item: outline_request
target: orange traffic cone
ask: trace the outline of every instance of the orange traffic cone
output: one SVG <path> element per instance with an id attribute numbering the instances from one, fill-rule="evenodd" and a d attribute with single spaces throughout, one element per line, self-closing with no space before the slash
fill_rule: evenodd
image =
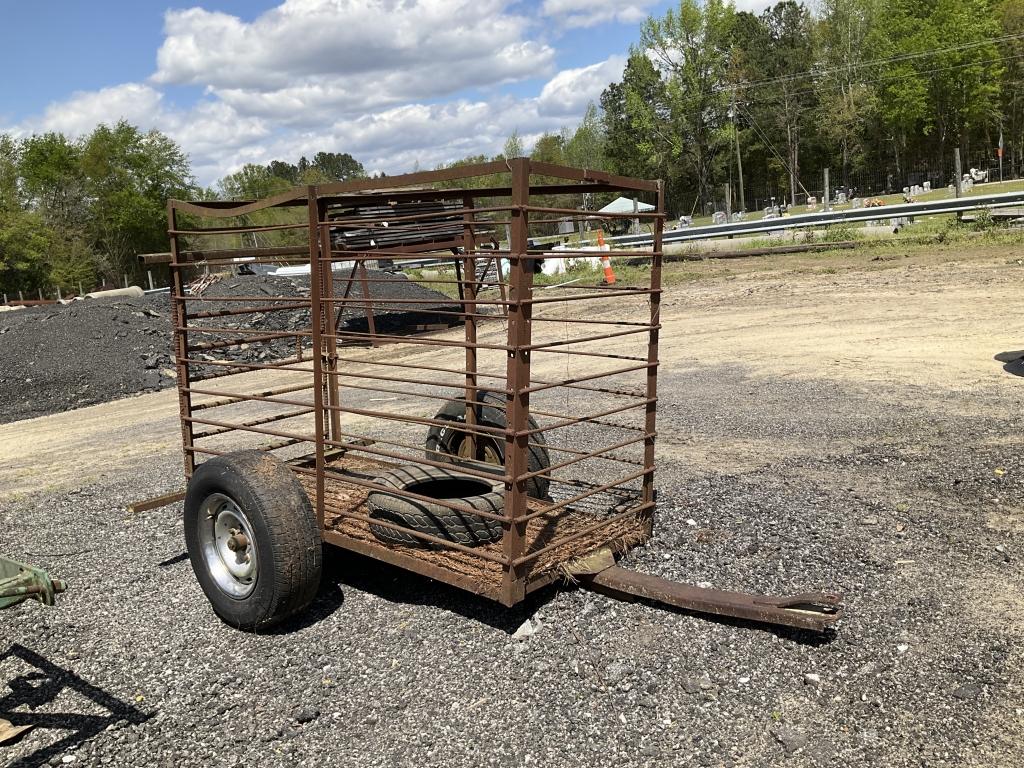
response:
<path id="1" fill-rule="evenodd" d="M 608 285 L 614 285 L 616 281 L 614 273 L 612 269 L 609 256 L 602 254 L 600 258 L 604 273 L 604 283 Z M 598 246 L 602 248 L 605 247 L 605 243 L 602 230 L 598 230 Z"/>

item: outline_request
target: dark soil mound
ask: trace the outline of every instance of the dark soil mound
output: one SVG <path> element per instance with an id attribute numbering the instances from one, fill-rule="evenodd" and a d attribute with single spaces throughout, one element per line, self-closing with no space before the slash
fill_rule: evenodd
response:
<path id="1" fill-rule="evenodd" d="M 0 314 L 0 423 L 41 416 L 175 385 L 171 339 L 172 330 L 170 297 L 165 292 L 137 298 L 91 299 L 64 305 L 48 305 Z M 457 311 L 459 305 L 448 297 L 388 272 L 369 271 L 370 284 L 378 333 L 406 333 L 455 319 L 437 312 Z M 307 277 L 287 278 L 255 275 L 222 278 L 205 289 L 202 296 L 276 296 L 305 299 L 310 295 Z M 214 327 L 276 332 L 309 327 L 309 309 L 205 319 L 198 324 Z M 294 355 L 295 339 L 283 339 L 267 344 L 256 343 L 214 352 L 219 360 L 263 361 Z M 362 308 L 345 308 L 339 330 L 365 332 L 368 324 Z M 189 304 L 190 313 L 227 308 L 227 303 L 197 301 Z M 335 293 L 342 296 L 348 283 L 349 272 L 335 272 Z M 225 338 L 217 335 L 193 333 L 192 343 Z M 363 297 L 361 283 L 356 279 L 351 288 L 352 297 Z M 388 300 L 422 300 L 425 304 L 410 304 Z"/>

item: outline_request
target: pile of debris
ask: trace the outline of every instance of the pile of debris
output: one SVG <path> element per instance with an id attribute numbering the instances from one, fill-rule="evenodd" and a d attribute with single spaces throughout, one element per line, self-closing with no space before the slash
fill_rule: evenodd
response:
<path id="1" fill-rule="evenodd" d="M 43 305 L 0 314 L 0 424 L 45 415 L 173 386 L 175 381 L 170 300 L 166 292 L 142 296 L 91 299 L 63 305 Z M 379 333 L 397 334 L 417 332 L 432 324 L 449 324 L 453 316 L 433 313 L 458 312 L 458 301 L 405 279 L 404 275 L 369 270 L 367 287 L 374 304 L 375 329 Z M 309 279 L 253 275 L 221 278 L 204 289 L 203 296 L 281 296 L 283 301 L 309 297 Z M 309 327 L 309 309 L 203 320 L 206 325 L 273 332 Z M 217 357 L 249 362 L 291 356 L 295 351 L 295 340 L 286 338 L 266 344 L 254 344 L 218 351 Z M 347 308 L 340 319 L 340 331 L 366 332 L 368 320 L 362 307 Z M 197 301 L 190 304 L 191 313 L 224 308 L 223 303 Z M 335 285 L 339 297 L 347 288 L 349 274 L 336 272 Z M 362 298 L 362 286 L 357 278 L 349 295 Z M 403 302 L 410 299 L 426 302 L 412 305 Z"/>

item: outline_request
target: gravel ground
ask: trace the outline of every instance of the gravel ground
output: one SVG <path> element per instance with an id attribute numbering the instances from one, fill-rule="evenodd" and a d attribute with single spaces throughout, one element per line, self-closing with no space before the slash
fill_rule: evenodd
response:
<path id="1" fill-rule="evenodd" d="M 772 376 L 743 365 L 692 364 L 661 373 L 659 516 L 653 543 L 627 556 L 629 567 L 681 580 L 776 593 L 828 588 L 846 593 L 848 616 L 831 638 L 757 627 L 616 602 L 587 592 L 551 588 L 514 611 L 343 552 L 330 554 L 322 590 L 309 614 L 272 634 L 253 636 L 228 629 L 213 616 L 185 560 L 179 506 L 128 518 L 122 510 L 128 500 L 178 487 L 181 463 L 177 455 L 156 455 L 146 470 L 66 493 L 0 501 L 5 553 L 29 559 L 72 583 L 55 608 L 26 604 L 0 615 L 0 716 L 44 723 L 0 755 L 15 765 L 301 766 L 329 764 L 360 766 L 766 766 L 996 766 L 1021 764 L 1023 718 L 1021 639 L 1024 465 L 1019 456 L 1021 398 L 996 389 L 967 392 L 928 386 L 885 386 Z M 516 632 L 528 618 L 535 634 Z"/>
<path id="2" fill-rule="evenodd" d="M 0 313 L 0 424 L 35 417 L 174 386 L 175 377 L 171 343 L 170 301 L 168 294 L 152 294 L 136 299 L 98 299 Z M 408 312 L 409 304 L 387 303 L 388 299 L 415 299 L 438 302 L 422 309 L 454 310 L 449 297 L 390 273 L 368 270 L 370 279 L 389 279 L 388 283 L 369 283 L 370 295 L 376 301 L 377 331 L 398 334 L 422 323 L 437 322 L 447 318 Z M 259 276 L 234 276 L 214 282 L 203 294 L 210 296 L 274 295 L 308 297 L 308 280 Z M 207 325 L 276 331 L 309 327 L 309 311 L 299 311 L 208 320 Z M 260 361 L 294 354 L 293 339 L 218 352 L 216 358 Z M 347 309 L 343 319 L 343 329 L 359 332 L 367 331 L 364 313 Z M 225 308 L 225 303 L 197 302 L 190 305 L 191 312 Z M 348 273 L 336 273 L 337 294 L 343 293 Z M 353 295 L 362 296 L 357 283 Z"/>

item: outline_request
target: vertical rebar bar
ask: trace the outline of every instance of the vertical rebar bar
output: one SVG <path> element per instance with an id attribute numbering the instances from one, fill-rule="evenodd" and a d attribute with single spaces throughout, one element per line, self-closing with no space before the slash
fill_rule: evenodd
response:
<path id="1" fill-rule="evenodd" d="M 323 319 L 325 315 L 322 299 L 322 252 L 330 253 L 330 244 L 322 249 L 319 242 L 320 220 L 317 186 L 309 185 L 307 191 L 308 235 L 309 245 L 311 301 L 311 328 L 313 348 L 313 389 L 316 427 L 315 460 L 316 471 L 314 504 L 319 528 L 323 530 L 325 523 L 325 502 L 324 498 L 325 484 L 324 470 L 325 432 L 327 425 L 324 403 L 324 383 L 323 368 L 324 348 L 322 338 Z M 329 307 L 326 316 L 334 317 Z M 328 262 L 327 269 L 332 269 Z"/>
<path id="2" fill-rule="evenodd" d="M 172 286 L 170 294 L 171 308 L 176 328 L 174 338 L 176 361 L 176 371 L 184 459 L 184 467 L 186 478 L 190 478 L 195 468 L 195 454 L 191 449 L 193 445 L 192 406 L 191 402 L 189 365 L 186 361 L 188 354 L 188 334 L 186 330 L 188 319 L 185 301 L 185 283 L 182 273 L 185 267 L 179 265 L 179 241 L 176 210 L 172 201 L 168 201 L 168 227 L 170 231 L 170 242 Z"/>
<path id="3" fill-rule="evenodd" d="M 530 162 L 526 157 L 511 160 L 512 180 L 512 201 L 510 240 L 509 305 L 507 346 L 511 348 L 507 356 L 506 381 L 509 391 L 506 410 L 505 476 L 516 478 L 528 471 L 527 458 L 529 436 L 525 434 L 529 416 L 529 394 L 526 390 L 530 382 L 530 353 L 528 349 L 531 337 L 532 264 L 528 260 L 528 213 L 522 208 L 529 204 L 530 192 L 529 184 Z M 505 484 L 505 511 L 512 519 L 504 531 L 503 548 L 506 561 L 501 600 L 507 605 L 514 604 L 525 597 L 525 569 L 513 564 L 524 552 L 526 523 L 516 521 L 525 515 L 527 502 L 526 481 L 515 479 Z"/>
<path id="4" fill-rule="evenodd" d="M 662 238 L 664 223 L 664 217 L 660 216 L 654 219 L 654 230 L 650 285 L 652 292 L 650 296 L 650 323 L 652 327 L 649 333 L 648 344 L 646 386 L 647 403 L 645 414 L 644 467 L 646 473 L 642 481 L 642 500 L 645 504 L 654 502 L 654 475 L 657 384 L 659 345 L 660 299 L 662 260 Z M 659 179 L 657 197 L 657 213 L 664 214 L 664 184 Z M 653 528 L 653 510 L 647 522 L 647 534 L 651 535 Z"/>
<path id="5" fill-rule="evenodd" d="M 463 215 L 464 224 L 463 243 L 464 258 L 460 291 L 463 297 L 463 315 L 466 346 L 465 355 L 466 370 L 465 383 L 465 422 L 470 428 L 466 435 L 468 442 L 468 455 L 475 459 L 480 459 L 479 442 L 474 431 L 477 422 L 476 418 L 477 386 L 478 382 L 477 369 L 478 364 L 476 344 L 477 340 L 476 301 L 477 290 L 476 275 L 476 260 L 473 254 L 476 248 L 476 243 L 473 224 L 474 215 L 471 211 Z M 474 198 L 468 194 L 463 200 L 464 209 L 474 208 Z"/>
<path id="6" fill-rule="evenodd" d="M 337 333 L 341 318 L 342 307 L 335 316 L 333 300 L 334 294 L 333 246 L 331 240 L 330 227 L 327 223 L 327 202 L 317 201 L 317 215 L 320 226 L 319 241 L 321 245 L 322 262 L 321 277 L 322 297 L 324 304 L 323 321 L 321 331 L 327 335 L 325 340 L 327 372 L 324 384 L 327 401 L 331 407 L 328 419 L 330 429 L 329 433 L 331 440 L 337 441 L 341 439 L 340 384 L 337 374 L 338 363 L 337 344 Z"/>

